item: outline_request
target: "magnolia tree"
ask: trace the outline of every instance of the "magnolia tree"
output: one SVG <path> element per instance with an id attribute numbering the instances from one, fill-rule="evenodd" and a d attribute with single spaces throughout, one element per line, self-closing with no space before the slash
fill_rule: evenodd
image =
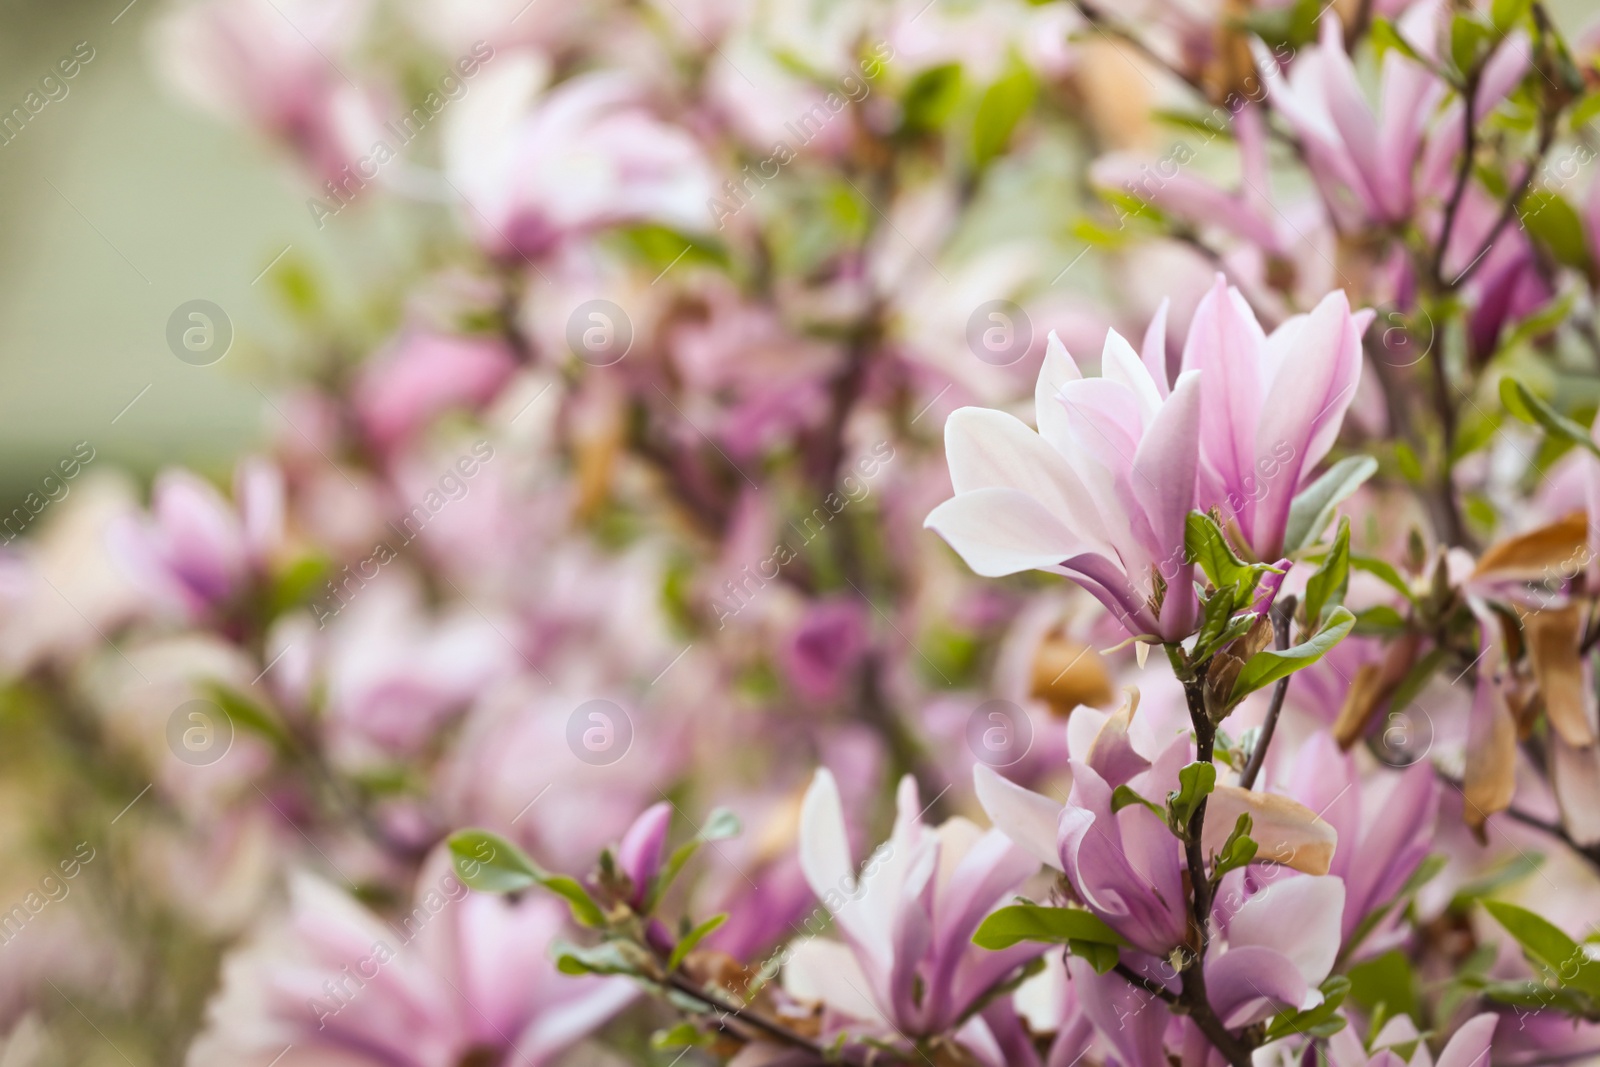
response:
<path id="1" fill-rule="evenodd" d="M 263 444 L 224 478 L 166 469 L 144 495 L 99 465 L 6 551 L 5 676 L 17 871 L 0 949 L 4 1061 L 226 1064 L 451 1067 L 578 1062 L 903 1065 L 1517 1065 L 1600 1062 L 1600 604 L 1600 422 L 1600 180 L 1593 172 L 1600 41 L 1540 0 L 1104 5 L 1016 0 L 848 3 L 200 0 L 160 14 L 154 62 L 174 89 L 292 160 L 289 189 L 328 255 L 270 263 L 292 341 L 257 352 Z M 178 357 L 209 366 L 227 310 L 208 304 L 168 331 Z M 88 441 L 51 478 L 78 479 Z"/>

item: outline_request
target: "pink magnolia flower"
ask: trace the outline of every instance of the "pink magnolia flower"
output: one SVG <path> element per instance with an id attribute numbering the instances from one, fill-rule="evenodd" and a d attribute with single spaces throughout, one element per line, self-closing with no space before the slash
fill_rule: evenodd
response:
<path id="1" fill-rule="evenodd" d="M 1169 391 L 1161 342 L 1146 342 L 1143 358 L 1114 330 L 1107 334 L 1099 378 L 1086 378 L 1052 332 L 1035 390 L 1036 432 L 1005 412 L 968 407 L 953 412 L 946 423 L 946 449 L 955 496 L 929 513 L 925 525 L 939 533 L 978 574 L 991 577 L 1037 569 L 1065 575 L 1088 590 L 1134 634 L 1179 641 L 1193 631 L 1197 609 L 1185 547 L 1186 517 L 1194 505 L 1202 413 L 1200 374 L 1186 371 Z"/>
<path id="2" fill-rule="evenodd" d="M 473 91 L 458 104 L 444 138 L 448 179 L 466 200 L 468 220 L 483 246 L 495 255 L 540 257 L 554 251 L 564 240 L 620 224 L 651 221 L 691 231 L 706 230 L 711 220 L 706 205 L 713 194 L 713 174 L 699 146 L 688 133 L 657 118 L 647 106 L 648 90 L 624 73 L 600 72 L 580 75 L 535 98 L 542 77 L 539 63 L 527 55 L 505 54 L 482 72 Z"/>
<path id="3" fill-rule="evenodd" d="M 1013 784 L 985 765 L 976 769 L 977 796 L 996 825 L 1036 859 L 1065 874 L 1079 900 L 1147 957 L 1135 961 L 1165 981 L 1176 976 L 1158 963 L 1188 941 L 1189 912 L 1183 844 L 1156 813 L 1138 802 L 1113 810 L 1113 792 L 1122 785 L 1157 803 L 1179 787 L 1178 771 L 1193 758 L 1188 737 L 1174 739 L 1152 763 L 1136 750 L 1128 733 L 1138 702 L 1132 699 L 1099 731 L 1084 758 L 1072 760 L 1073 785 L 1065 806 Z M 1339 950 L 1344 888 L 1339 878 L 1327 876 L 1336 838 L 1332 827 L 1292 799 L 1221 784 L 1210 795 L 1202 845 L 1207 856 L 1218 853 L 1241 814 L 1251 814 L 1258 864 L 1272 863 L 1263 876 L 1254 867 L 1225 876 L 1212 919 L 1218 934 L 1204 963 L 1211 1004 L 1229 1025 L 1243 1025 L 1266 1016 L 1269 1002 L 1306 1007 L 1319 1001 L 1318 985 L 1330 971 Z"/>
<path id="4" fill-rule="evenodd" d="M 637 993 L 628 979 L 573 978 L 559 973 L 547 950 L 565 928 L 565 906 L 547 895 L 529 894 L 517 901 L 469 892 L 439 855 L 423 867 L 410 911 L 387 923 L 339 889 L 306 874 L 292 881 L 289 916 L 225 962 L 221 992 L 208 1009 L 208 1026 L 188 1053 L 189 1067 L 268 1061 L 281 1053 L 280 1067 L 450 1067 L 465 1062 L 517 1062 L 536 1067 L 550 1062 L 628 1003 Z"/>
<path id="5" fill-rule="evenodd" d="M 806 794 L 801 813 L 800 857 L 803 873 L 844 938 L 844 943 L 812 937 L 793 946 L 784 974 L 785 989 L 800 999 L 820 1002 L 837 1015 L 830 1029 L 865 1028 L 878 1036 L 925 1036 L 947 1031 L 1015 967 L 1044 952 L 1045 945 L 1027 944 L 992 953 L 971 943 L 972 934 L 987 915 L 1037 869 L 1034 862 L 997 830 L 984 831 L 959 816 L 933 828 L 921 822 L 922 804 L 913 778 L 903 778 L 897 793 L 897 816 L 892 836 L 858 869 L 852 860 L 839 791 L 831 772 L 821 769 Z"/>
<path id="6" fill-rule="evenodd" d="M 156 40 L 164 61 L 159 66 L 188 98 L 201 106 L 235 120 L 251 123 L 292 149 L 319 179 L 339 183 L 348 180 L 347 166 L 371 145 L 368 133 L 377 125 L 368 96 L 348 82 L 338 66 L 365 23 L 369 0 L 204 0 L 179 9 L 162 24 Z"/>
<path id="7" fill-rule="evenodd" d="M 137 584 L 158 599 L 200 618 L 224 608 L 259 578 L 282 543 L 284 531 L 285 489 L 281 471 L 266 460 L 246 459 L 236 468 L 234 501 L 231 505 L 210 484 L 187 470 L 170 469 L 157 478 L 152 494 L 151 515 L 146 519 L 127 519 L 110 527 L 111 547 Z"/>
<path id="8" fill-rule="evenodd" d="M 1300 749 L 1286 778 L 1285 792 L 1313 810 L 1333 826 L 1342 845 L 1334 854 L 1329 871 L 1345 881 L 1345 901 L 1341 929 L 1345 939 L 1375 910 L 1389 903 L 1432 848 L 1440 789 L 1432 766 L 1424 760 L 1401 772 L 1380 778 L 1362 777 L 1351 754 L 1341 752 L 1329 733 L 1322 731 L 1312 736 Z M 1404 934 L 1398 912 L 1389 914 L 1360 946 L 1364 954 L 1380 954 Z"/>
<path id="9" fill-rule="evenodd" d="M 1453 1035 L 1436 1060 L 1431 1058 L 1418 1030 L 1407 1016 L 1398 1016 L 1390 1020 L 1379 1032 L 1372 1042 L 1373 1053 L 1369 1056 L 1355 1027 L 1347 1026 L 1327 1040 L 1327 1056 L 1331 1067 L 1405 1067 L 1407 1063 L 1422 1067 L 1482 1067 L 1489 1062 L 1492 1041 L 1500 1018 L 1493 1013 L 1481 1013 L 1467 1020 Z M 1410 1056 L 1401 1056 L 1400 1048 L 1408 1050 Z"/>
<path id="10" fill-rule="evenodd" d="M 1344 45 L 1342 20 L 1331 13 L 1321 19 L 1320 44 L 1301 49 L 1285 77 L 1276 58 L 1259 42 L 1254 42 L 1256 59 L 1273 106 L 1285 117 L 1303 144 L 1311 170 L 1332 210 L 1344 219 L 1389 223 L 1407 220 L 1415 209 L 1418 193 L 1414 172 L 1421 152 L 1425 127 L 1447 89 L 1428 69 L 1395 49 L 1388 52 L 1382 62 L 1380 101 L 1377 115 L 1367 102 Z M 1431 54 L 1430 33 L 1435 7 L 1424 3 L 1401 21 L 1400 31 L 1425 54 Z"/>
<path id="11" fill-rule="evenodd" d="M 516 361 L 505 344 L 491 337 L 459 337 L 423 332 L 402 337 L 364 367 L 352 398 L 364 432 L 380 449 L 387 450 L 409 439 L 440 413 L 455 407 L 477 408 L 491 401 L 511 376 Z"/>
<path id="12" fill-rule="evenodd" d="M 1239 534 L 1259 560 L 1279 559 L 1294 494 L 1333 445 L 1359 383 L 1362 363 L 1362 336 L 1372 318 L 1372 311 L 1351 312 L 1342 290 L 1326 295 L 1310 313 L 1294 316 L 1266 335 L 1245 299 L 1220 276 L 1196 310 L 1183 351 L 1182 371 L 1201 371 L 1199 507 L 1217 506 L 1226 520 L 1237 523 Z M 1165 364 L 1159 353 L 1153 365 Z"/>

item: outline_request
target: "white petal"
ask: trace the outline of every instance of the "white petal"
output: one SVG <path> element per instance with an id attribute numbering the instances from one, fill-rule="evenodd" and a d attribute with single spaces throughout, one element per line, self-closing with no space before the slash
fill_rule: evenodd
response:
<path id="1" fill-rule="evenodd" d="M 985 577 L 997 577 L 1029 570 L 1054 566 L 1082 550 L 1082 542 L 1036 500 L 1015 489 L 993 488 L 964 493 L 937 507 L 926 519 L 925 526 L 938 532 L 976 573 Z"/>
<path id="2" fill-rule="evenodd" d="M 995 826 L 1013 840 L 1018 846 L 1045 865 L 1062 871 L 1057 840 L 1057 829 L 1063 805 L 1011 782 L 986 765 L 978 764 L 974 770 L 976 794 L 981 805 Z"/>

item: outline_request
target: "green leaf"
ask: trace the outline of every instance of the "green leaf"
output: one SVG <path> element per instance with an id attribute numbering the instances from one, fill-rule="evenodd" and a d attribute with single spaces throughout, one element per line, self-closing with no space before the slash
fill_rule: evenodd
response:
<path id="1" fill-rule="evenodd" d="M 939 130 L 950 117 L 961 97 L 962 69 L 960 63 L 947 63 L 923 70 L 912 79 L 902 97 L 903 127 L 909 132 L 927 132 Z"/>
<path id="2" fill-rule="evenodd" d="M 710 1035 L 703 1033 L 691 1023 L 682 1021 L 665 1030 L 655 1032 L 651 1037 L 651 1047 L 658 1050 L 674 1049 L 688 1047 L 707 1047 L 714 1043 Z"/>
<path id="3" fill-rule="evenodd" d="M 1191 511 L 1186 520 L 1185 550 L 1187 559 L 1197 564 L 1216 590 L 1231 589 L 1235 607 L 1249 604 L 1262 574 L 1280 573 L 1277 568 L 1266 564 L 1246 564 L 1233 550 L 1220 527 L 1211 515 L 1198 511 Z"/>
<path id="4" fill-rule="evenodd" d="M 1567 200 L 1556 192 L 1546 189 L 1536 189 L 1528 192 L 1523 198 L 1518 210 L 1519 221 L 1531 236 L 1546 248 L 1559 263 L 1580 270 L 1586 270 L 1589 264 L 1589 255 L 1584 236 L 1585 230 L 1579 214 Z"/>
<path id="5" fill-rule="evenodd" d="M 262 705 L 238 690 L 217 681 L 208 681 L 200 684 L 200 689 L 221 708 L 232 722 L 270 740 L 281 752 L 294 749 L 294 741 L 279 720 Z"/>
<path id="6" fill-rule="evenodd" d="M 1284 650 L 1262 650 L 1247 662 L 1237 678 L 1229 701 L 1231 706 L 1250 693 L 1274 683 L 1280 679 L 1315 663 L 1345 637 L 1354 626 L 1355 616 L 1347 609 L 1341 606 L 1334 609 L 1324 627 L 1308 640 Z"/>
<path id="7" fill-rule="evenodd" d="M 567 900 L 576 921 L 587 926 L 605 926 L 604 915 L 579 882 L 569 876 L 552 874 L 543 870 L 515 844 L 501 836 L 485 830 L 469 829 L 451 835 L 448 844 L 456 874 L 473 890 L 490 893 L 520 892 L 537 884 Z"/>
<path id="8" fill-rule="evenodd" d="M 974 122 L 972 138 L 972 154 L 975 167 L 982 169 L 1005 150 L 1018 124 L 1032 106 L 1035 94 L 1035 85 L 1031 72 L 1021 62 L 1013 62 L 1007 71 L 988 88 L 981 97 Z"/>
<path id="9" fill-rule="evenodd" d="M 1141 804 L 1145 806 L 1158 816 L 1164 819 L 1166 814 L 1163 809 L 1128 786 L 1124 784 L 1116 787 L 1113 791 L 1111 801 L 1112 812 L 1116 813 L 1133 804 Z"/>
<path id="10" fill-rule="evenodd" d="M 1237 607 L 1234 587 L 1220 587 L 1209 596 L 1201 596 L 1201 621 L 1194 648 L 1193 657 L 1196 661 L 1203 660 L 1218 643 L 1223 634 L 1230 628 L 1230 622 Z"/>
<path id="11" fill-rule="evenodd" d="M 1351 566 L 1355 569 L 1371 574 L 1384 582 L 1408 600 L 1414 602 L 1415 597 L 1408 583 L 1396 567 L 1386 561 L 1377 558 L 1352 554 L 1351 559 Z"/>
<path id="12" fill-rule="evenodd" d="M 1399 32 L 1389 19 L 1382 17 L 1376 17 L 1372 20 L 1370 32 L 1375 48 L 1377 56 L 1381 61 L 1384 54 L 1391 49 L 1399 51 L 1408 58 L 1431 68 L 1432 64 L 1413 47 Z"/>
<path id="13" fill-rule="evenodd" d="M 576 976 L 589 974 L 608 975 L 638 975 L 647 969 L 649 960 L 643 949 L 631 943 L 617 940 L 609 940 L 593 946 L 582 946 L 563 941 L 556 941 L 551 945 L 558 969 L 563 973 Z"/>
<path id="14" fill-rule="evenodd" d="M 1450 32 L 1450 56 L 1455 69 L 1464 75 L 1475 70 L 1486 55 L 1492 35 L 1490 29 L 1468 14 L 1460 13 L 1453 19 Z"/>
<path id="15" fill-rule="evenodd" d="M 1516 939 L 1529 957 L 1552 971 L 1561 983 L 1593 997 L 1600 997 L 1600 961 L 1591 959 L 1577 942 L 1549 921 L 1528 910 L 1504 901 L 1486 900 L 1483 905 L 1497 921 Z"/>
<path id="16" fill-rule="evenodd" d="M 1403 632 L 1406 628 L 1405 618 L 1395 609 L 1387 605 L 1375 605 L 1357 613 L 1355 626 L 1353 633 L 1357 636 L 1393 636 Z"/>
<path id="17" fill-rule="evenodd" d="M 1544 861 L 1544 856 L 1539 853 L 1521 853 L 1459 887 L 1450 902 L 1450 910 L 1460 912 L 1468 910 L 1473 903 L 1515 884 L 1538 870 Z"/>
<path id="18" fill-rule="evenodd" d="M 642 907 L 644 914 L 651 913 L 662 897 L 703 842 L 720 840 L 735 836 L 743 830 L 739 818 L 732 810 L 722 807 L 712 809 L 698 835 L 674 849 L 647 895 Z"/>
<path id="19" fill-rule="evenodd" d="M 1305 611 L 1308 625 L 1314 629 L 1320 627 L 1325 610 L 1342 605 L 1348 587 L 1349 567 L 1349 521 L 1347 517 L 1340 521 L 1333 546 L 1319 568 L 1308 578 L 1305 593 Z"/>
<path id="20" fill-rule="evenodd" d="M 538 883 L 543 872 L 520 848 L 499 835 L 483 830 L 462 830 L 450 836 L 448 845 L 456 873 L 467 886 L 480 892 L 499 893 L 520 892 Z"/>
<path id="21" fill-rule="evenodd" d="M 1182 768 L 1179 772 L 1180 789 L 1168 793 L 1167 802 L 1170 824 L 1180 836 L 1186 835 L 1188 826 L 1196 808 L 1214 789 L 1216 781 L 1216 766 L 1209 762 L 1194 762 Z"/>
<path id="22" fill-rule="evenodd" d="M 1351 456 L 1337 462 L 1293 500 L 1285 529 L 1284 553 L 1293 553 L 1315 543 L 1332 520 L 1336 506 L 1350 496 L 1378 470 L 1377 461 L 1370 456 Z"/>
<path id="23" fill-rule="evenodd" d="M 1240 813 L 1232 831 L 1221 849 L 1214 858 L 1211 877 L 1214 882 L 1231 871 L 1246 866 L 1254 860 L 1258 850 L 1258 844 L 1248 836 L 1253 828 L 1253 821 L 1249 813 Z"/>
<path id="24" fill-rule="evenodd" d="M 1332 975 L 1321 984 L 1324 1001 L 1315 1007 L 1304 1011 L 1287 1009 L 1279 1013 L 1269 1024 L 1263 1038 L 1265 1044 L 1292 1034 L 1314 1037 L 1326 1037 L 1338 1032 L 1346 1025 L 1346 1019 L 1337 1013 L 1351 987 L 1351 980 L 1341 975 Z"/>
<path id="25" fill-rule="evenodd" d="M 1503 36 L 1525 17 L 1531 7 L 1531 0 L 1492 0 L 1490 8 L 1491 21 L 1495 29 Z"/>
<path id="26" fill-rule="evenodd" d="M 1600 457 L 1600 450 L 1591 439 L 1589 432 L 1576 422 L 1558 412 L 1543 400 L 1537 397 L 1515 378 L 1506 375 L 1500 382 L 1500 396 L 1507 409 L 1525 421 L 1536 423 L 1553 436 L 1585 448 Z"/>
<path id="27" fill-rule="evenodd" d="M 683 936 L 670 954 L 667 966 L 668 973 L 674 972 L 693 949 L 707 936 L 723 924 L 728 918 L 727 912 L 715 915 L 696 926 Z"/>
<path id="28" fill-rule="evenodd" d="M 1097 974 L 1104 975 L 1113 969 L 1119 961 L 1120 953 L 1116 945 L 1100 942 L 1071 939 L 1067 943 L 1070 954 L 1088 961 Z"/>
<path id="29" fill-rule="evenodd" d="M 1419 1006 L 1414 973 L 1405 954 L 1396 949 L 1352 966 L 1348 975 L 1352 984 L 1350 992 L 1351 999 L 1376 1015 L 1381 1007 L 1389 1015 L 1401 1014 L 1417 1018 Z"/>
<path id="30" fill-rule="evenodd" d="M 973 934 L 972 941 L 981 947 L 993 950 L 1004 949 L 1025 941 L 1065 944 L 1071 941 L 1089 942 L 1121 947 L 1128 942 L 1092 913 L 1082 908 L 1049 907 L 1035 904 L 1018 904 L 1001 908 L 987 917 Z"/>

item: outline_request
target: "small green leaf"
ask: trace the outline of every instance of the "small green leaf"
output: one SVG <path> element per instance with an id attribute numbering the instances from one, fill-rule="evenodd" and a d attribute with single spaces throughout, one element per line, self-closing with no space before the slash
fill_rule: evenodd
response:
<path id="1" fill-rule="evenodd" d="M 1586 270 L 1589 264 L 1589 253 L 1584 237 L 1585 230 L 1579 214 L 1569 202 L 1558 193 L 1547 189 L 1534 189 L 1525 194 L 1518 209 L 1518 217 L 1522 227 L 1560 263 L 1578 270 Z"/>
<path id="2" fill-rule="evenodd" d="M 473 829 L 456 832 L 449 838 L 448 845 L 456 873 L 466 885 L 475 890 L 490 893 L 519 892 L 537 884 L 567 900 L 575 920 L 585 926 L 605 926 L 605 917 L 583 886 L 573 878 L 544 871 L 514 843 L 489 831 Z"/>
<path id="3" fill-rule="evenodd" d="M 1297 496 L 1291 504 L 1284 537 L 1284 553 L 1293 553 L 1315 543 L 1332 520 L 1336 506 L 1350 496 L 1378 470 L 1377 461 L 1370 456 L 1351 456 L 1339 461 Z"/>
<path id="4" fill-rule="evenodd" d="M 1142 804 L 1159 817 L 1165 818 L 1165 812 L 1156 804 L 1138 793 L 1127 785 L 1123 784 L 1116 787 L 1112 792 L 1111 805 L 1113 813 L 1118 812 L 1133 804 Z"/>
<path id="5" fill-rule="evenodd" d="M 674 972 L 693 949 L 707 936 L 723 924 L 728 918 L 727 912 L 715 915 L 696 926 L 683 936 L 670 954 L 667 966 L 668 973 Z"/>
<path id="6" fill-rule="evenodd" d="M 1347 517 L 1340 520 L 1333 547 L 1319 568 L 1308 578 L 1305 593 L 1306 622 L 1314 630 L 1321 626 L 1325 610 L 1342 605 L 1348 586 L 1349 566 L 1349 522 Z"/>
<path id="7" fill-rule="evenodd" d="M 1561 983 L 1592 997 L 1600 997 L 1600 960 L 1591 959 L 1576 941 L 1553 924 L 1531 911 L 1503 901 L 1486 900 L 1483 905 L 1497 921 L 1516 939 L 1529 957 L 1552 971 Z"/>
<path id="8" fill-rule="evenodd" d="M 1097 974 L 1104 975 L 1113 969 L 1119 961 L 1120 955 L 1117 945 L 1100 942 L 1072 939 L 1067 942 L 1070 954 L 1088 961 Z"/>
<path id="9" fill-rule="evenodd" d="M 520 892 L 538 883 L 543 872 L 519 847 L 500 836 L 485 830 L 462 830 L 450 836 L 448 845 L 456 873 L 467 886 L 480 892 L 499 893 Z"/>
<path id="10" fill-rule="evenodd" d="M 1375 17 L 1372 21 L 1370 33 L 1379 59 L 1389 50 L 1396 50 L 1415 62 L 1431 67 L 1431 63 L 1414 48 L 1399 32 L 1389 19 L 1382 17 Z"/>
<path id="11" fill-rule="evenodd" d="M 1223 847 L 1215 856 L 1211 876 L 1212 880 L 1218 880 L 1231 871 L 1248 865 L 1254 860 L 1259 846 L 1249 835 L 1253 827 L 1253 820 L 1249 813 L 1241 813 Z"/>
<path id="12" fill-rule="evenodd" d="M 648 965 L 649 961 L 642 948 L 625 941 L 609 940 L 593 946 L 582 946 L 563 941 L 553 942 L 552 949 L 558 968 L 562 973 L 576 976 L 588 974 L 609 975 L 639 975 Z"/>
<path id="13" fill-rule="evenodd" d="M 1337 1013 L 1351 987 L 1350 980 L 1342 975 L 1332 975 L 1321 984 L 1324 1001 L 1315 1007 L 1304 1011 L 1286 1009 L 1273 1018 L 1263 1036 L 1264 1043 L 1269 1043 L 1291 1034 L 1313 1037 L 1326 1037 L 1338 1032 L 1346 1025 L 1346 1019 Z"/>
<path id="14" fill-rule="evenodd" d="M 961 98 L 962 69 L 959 63 L 948 63 L 924 69 L 912 79 L 901 98 L 903 127 L 909 132 L 932 132 L 943 127 Z"/>
<path id="15" fill-rule="evenodd" d="M 1013 62 L 1007 71 L 982 94 L 975 118 L 972 139 L 972 154 L 975 167 L 982 169 L 1005 150 L 1018 124 L 1032 106 L 1035 94 L 1033 75 L 1023 63 Z"/>
<path id="16" fill-rule="evenodd" d="M 668 1029 L 655 1032 L 651 1037 L 651 1047 L 658 1050 L 666 1050 L 690 1047 L 707 1047 L 713 1043 L 713 1039 L 688 1022 L 683 1020 Z"/>
<path id="17" fill-rule="evenodd" d="M 1505 35 L 1526 16 L 1531 5 L 1531 0 L 1492 0 L 1490 9 L 1492 25 L 1501 35 Z"/>
<path id="18" fill-rule="evenodd" d="M 200 689 L 216 703 L 233 723 L 269 740 L 281 751 L 290 751 L 294 746 L 293 740 L 274 714 L 269 711 L 261 704 L 237 689 L 217 681 L 208 681 L 200 685 Z"/>
<path id="19" fill-rule="evenodd" d="M 1265 650 L 1254 655 L 1240 672 L 1235 682 L 1229 703 L 1234 704 L 1250 693 L 1274 683 L 1280 679 L 1315 663 L 1345 637 L 1354 626 L 1355 616 L 1347 609 L 1341 606 L 1333 609 L 1325 626 L 1308 640 L 1284 650 Z"/>
<path id="20" fill-rule="evenodd" d="M 1004 949 L 1025 941 L 1065 944 L 1071 941 L 1092 942 L 1121 947 L 1128 942 L 1091 912 L 1081 908 L 1048 907 L 1034 904 L 1019 904 L 1001 908 L 987 917 L 972 936 L 973 943 L 987 949 L 996 950 Z"/>
<path id="21" fill-rule="evenodd" d="M 1194 762 L 1182 768 L 1179 772 L 1180 789 L 1168 793 L 1167 802 L 1170 826 L 1181 836 L 1186 835 L 1188 826 L 1196 808 L 1214 790 L 1216 781 L 1216 766 L 1209 762 Z"/>
<path id="22" fill-rule="evenodd" d="M 1543 400 L 1537 397 L 1515 378 L 1506 375 L 1500 382 L 1500 396 L 1507 409 L 1525 421 L 1536 423 L 1545 429 L 1551 435 L 1587 449 L 1599 457 L 1600 451 L 1591 438 L 1589 432 L 1576 422 L 1558 412 Z"/>

